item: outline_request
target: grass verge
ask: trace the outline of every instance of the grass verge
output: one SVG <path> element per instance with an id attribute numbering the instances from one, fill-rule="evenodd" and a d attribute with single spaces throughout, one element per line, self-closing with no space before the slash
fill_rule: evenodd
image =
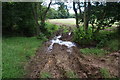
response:
<path id="1" fill-rule="evenodd" d="M 42 43 L 42 40 L 39 40 L 34 37 L 27 38 L 25 37 L 9 37 L 7 38 L 3 38 L 2 43 L 2 63 L 3 65 L 2 78 L 19 78 L 23 77 L 26 73 L 25 74 L 24 66 L 28 60 L 29 60 L 32 55 L 33 57 L 35 53 L 38 48 Z"/>
<path id="2" fill-rule="evenodd" d="M 77 78 L 77 75 L 72 71 L 66 71 L 65 75 L 69 78 Z"/>
<path id="3" fill-rule="evenodd" d="M 82 48 L 84 49 L 80 49 L 80 52 L 84 53 L 82 54 L 92 55 L 90 54 L 98 56 L 103 56 L 108 53 L 109 53 L 109 52 L 103 49 L 95 48 Z"/>
<path id="4" fill-rule="evenodd" d="M 100 71 L 101 75 L 105 78 L 109 78 L 110 76 L 109 71 L 107 69 L 103 68 L 101 68 Z"/>
<path id="5" fill-rule="evenodd" d="M 47 72 L 43 72 L 41 73 L 40 74 L 41 78 L 51 78 L 53 76 L 49 73 Z"/>

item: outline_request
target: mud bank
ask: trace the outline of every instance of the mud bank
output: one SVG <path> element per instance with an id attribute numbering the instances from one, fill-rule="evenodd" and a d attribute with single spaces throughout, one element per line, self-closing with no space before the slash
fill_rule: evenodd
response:
<path id="1" fill-rule="evenodd" d="M 52 44 L 48 43 L 45 43 L 44 46 L 37 51 L 36 56 L 33 57 L 29 62 L 25 68 L 28 72 L 29 73 L 25 76 L 29 78 L 48 78 L 46 77 L 54 78 L 103 78 L 103 77 L 100 72 L 101 67 L 102 68 L 104 68 L 108 69 L 111 76 L 109 77 L 117 77 L 118 75 L 118 56 L 116 56 L 120 53 L 113 53 L 104 57 L 100 58 L 92 56 L 88 56 L 84 55 L 83 54 L 79 52 L 79 48 L 78 48 L 74 46 L 71 48 L 73 48 L 71 53 L 67 51 L 68 49 L 68 47 L 64 45 L 55 44 L 50 52 L 48 51 L 48 47 Z M 70 75 L 68 74 L 72 74 L 72 76 Z M 48 76 L 45 77 L 45 75 L 46 75 Z M 44 77 L 43 76 L 44 74 Z"/>

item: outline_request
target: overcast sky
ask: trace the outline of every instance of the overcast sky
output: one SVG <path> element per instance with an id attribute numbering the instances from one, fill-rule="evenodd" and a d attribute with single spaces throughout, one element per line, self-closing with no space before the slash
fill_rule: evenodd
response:
<path id="1" fill-rule="evenodd" d="M 69 12 L 69 13 L 74 14 L 73 7 L 73 3 L 71 2 L 65 2 L 64 1 L 65 5 L 67 5 Z M 49 7 L 56 9 L 57 10 L 59 6 L 60 5 L 54 4 L 56 5 L 52 5 Z M 48 5 L 50 1 L 51 0 L 45 0 L 45 2 L 43 2 L 43 5 L 48 6 Z M 54 3 L 54 2 L 55 1 L 51 2 Z"/>

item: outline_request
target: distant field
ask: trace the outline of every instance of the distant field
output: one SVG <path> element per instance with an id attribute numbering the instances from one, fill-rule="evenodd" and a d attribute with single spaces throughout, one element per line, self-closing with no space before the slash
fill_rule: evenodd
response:
<path id="1" fill-rule="evenodd" d="M 73 27 L 75 27 L 76 23 L 76 22 L 75 18 L 67 18 L 65 19 L 48 19 L 47 22 L 51 22 L 50 23 L 62 26 Z M 117 27 L 117 26 L 119 23 L 120 22 L 116 22 L 111 26 L 113 27 L 107 27 L 105 28 L 109 29 Z M 83 26 L 83 23 L 80 23 L 79 26 Z M 92 26 L 90 23 L 89 26 Z"/>
<path id="2" fill-rule="evenodd" d="M 69 26 L 74 25 L 75 25 L 75 18 L 69 18 L 65 19 L 48 19 L 47 21 L 54 24 L 63 25 L 71 25 Z"/>

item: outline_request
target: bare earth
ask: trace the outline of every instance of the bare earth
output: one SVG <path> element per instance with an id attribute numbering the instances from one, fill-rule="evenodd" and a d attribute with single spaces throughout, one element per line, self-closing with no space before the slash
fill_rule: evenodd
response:
<path id="1" fill-rule="evenodd" d="M 62 46 L 58 44 L 55 44 L 52 51 L 50 52 L 47 51 L 48 48 L 50 44 L 50 42 L 47 42 L 37 51 L 36 56 L 33 57 L 25 67 L 25 68 L 28 72 L 29 73 L 25 76 L 28 78 L 41 78 L 41 74 L 45 72 L 49 73 L 53 76 L 50 78 L 71 78 L 66 75 L 66 74 L 70 72 L 70 71 L 74 72 L 74 73 L 76 76 L 72 78 L 103 78 L 103 77 L 100 72 L 100 68 L 105 68 L 109 70 L 111 76 L 109 77 L 118 77 L 118 63 L 119 53 L 117 52 L 112 53 L 107 55 L 103 57 L 99 57 L 99 58 L 95 56 L 91 55 L 92 56 L 83 55 L 83 54 L 79 52 L 79 48 L 77 47 L 73 47 L 72 52 L 73 53 L 68 52 L 66 46 Z"/>

